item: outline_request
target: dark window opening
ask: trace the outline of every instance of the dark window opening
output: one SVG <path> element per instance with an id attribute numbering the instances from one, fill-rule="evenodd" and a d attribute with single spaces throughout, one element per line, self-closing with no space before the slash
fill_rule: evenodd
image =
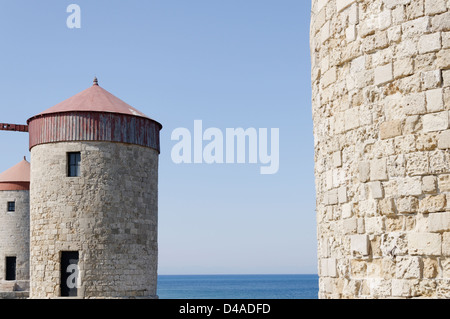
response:
<path id="1" fill-rule="evenodd" d="M 61 254 L 61 284 L 60 282 L 61 296 L 64 297 L 76 297 L 79 285 L 79 269 L 78 271 L 79 251 L 62 251 Z"/>
<path id="2" fill-rule="evenodd" d="M 16 280 L 16 257 L 6 257 L 6 274 L 5 279 L 8 281 L 12 281 Z"/>
<path id="3" fill-rule="evenodd" d="M 7 211 L 10 212 L 15 212 L 15 202 L 8 202 L 7 205 Z"/>
<path id="4" fill-rule="evenodd" d="M 80 175 L 81 154 L 80 152 L 70 152 L 72 153 L 68 153 L 68 177 L 79 177 Z"/>

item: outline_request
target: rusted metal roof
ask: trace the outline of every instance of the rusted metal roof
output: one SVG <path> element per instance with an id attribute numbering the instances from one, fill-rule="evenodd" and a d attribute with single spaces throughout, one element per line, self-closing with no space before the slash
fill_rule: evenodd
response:
<path id="1" fill-rule="evenodd" d="M 98 80 L 94 79 L 94 84 L 89 88 L 42 112 L 37 115 L 51 114 L 55 113 L 79 111 L 102 112 L 118 113 L 121 114 L 131 115 L 148 118 L 147 116 L 107 91 L 98 85 Z"/>
<path id="2" fill-rule="evenodd" d="M 28 190 L 30 181 L 30 163 L 24 158 L 23 160 L 14 166 L 0 174 L 0 191 L 7 190 Z"/>
<path id="3" fill-rule="evenodd" d="M 37 145 L 46 143 L 76 141 L 104 141 L 128 143 L 149 147 L 160 151 L 160 144 L 159 133 L 162 128 L 161 124 L 151 119 L 105 90 L 98 86 L 98 82 L 95 78 L 93 86 L 41 113 L 29 119 L 28 123 L 30 136 L 30 149 Z"/>

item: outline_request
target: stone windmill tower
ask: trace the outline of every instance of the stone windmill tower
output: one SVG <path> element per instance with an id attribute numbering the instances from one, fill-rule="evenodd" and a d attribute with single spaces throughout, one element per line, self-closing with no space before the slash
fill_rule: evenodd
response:
<path id="1" fill-rule="evenodd" d="M 450 294 L 450 13 L 450 1 L 443 0 L 313 0 L 311 26 L 312 82 L 312 99 L 315 145 L 319 269 L 321 298 L 363 298 L 416 297 L 449 298 Z"/>
<path id="2" fill-rule="evenodd" d="M 157 234 L 159 133 L 162 126 L 100 87 L 96 78 L 93 86 L 41 113 L 28 120 L 30 140 L 31 163 L 30 215 L 30 298 L 78 297 L 83 298 L 156 298 L 157 270 Z"/>
<path id="3" fill-rule="evenodd" d="M 30 164 L 25 158 L 21 162 L 0 174 L 0 292 L 10 292 L 22 290 L 28 290 L 29 284 L 29 202 L 30 176 Z"/>

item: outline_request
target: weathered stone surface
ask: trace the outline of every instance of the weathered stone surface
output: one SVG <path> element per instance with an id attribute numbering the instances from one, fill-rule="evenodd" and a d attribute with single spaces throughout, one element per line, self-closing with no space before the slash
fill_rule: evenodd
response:
<path id="1" fill-rule="evenodd" d="M 367 235 L 355 235 L 351 236 L 351 251 L 354 256 L 367 256 L 369 253 L 369 240 Z"/>
<path id="2" fill-rule="evenodd" d="M 381 181 L 386 180 L 388 179 L 387 174 L 387 170 L 386 159 L 375 159 L 370 162 L 370 180 L 373 181 Z"/>
<path id="3" fill-rule="evenodd" d="M 424 213 L 430 213 L 439 212 L 444 210 L 446 206 L 446 196 L 442 194 L 434 196 L 427 196 L 421 200 L 419 202 L 419 212 Z"/>
<path id="4" fill-rule="evenodd" d="M 19 281 L 29 281 L 29 243 L 30 239 L 29 230 L 29 204 L 30 198 L 29 191 L 0 191 L 0 256 L 1 260 L 0 265 L 0 283 L 6 280 L 6 263 L 5 258 L 8 256 L 16 256 L 16 279 Z M 15 202 L 15 212 L 7 212 L 7 202 Z M 26 288 L 28 288 L 28 283 L 26 283 Z M 1 292 L 1 284 L 0 289 Z"/>
<path id="5" fill-rule="evenodd" d="M 380 138 L 383 139 L 393 138 L 402 134 L 402 121 L 398 120 L 394 120 L 396 121 L 390 121 L 382 123 L 380 127 Z"/>
<path id="6" fill-rule="evenodd" d="M 336 258 L 338 277 L 324 277 L 319 295 L 323 298 L 450 298 L 450 264 L 450 239 L 448 221 L 450 210 L 450 3 L 446 0 L 386 0 L 336 1 L 314 0 L 311 28 L 312 41 L 311 52 L 314 59 L 312 70 L 313 102 L 312 106 L 315 131 L 315 144 L 317 191 L 318 204 L 327 197 L 327 218 L 318 218 L 320 236 L 330 239 L 329 253 Z"/>
<path id="7" fill-rule="evenodd" d="M 436 233 L 420 233 L 410 232 L 407 236 L 408 246 L 408 250 L 409 254 L 414 255 L 422 255 L 437 256 L 441 255 L 441 235 Z"/>
<path id="8" fill-rule="evenodd" d="M 433 232 L 440 232 L 449 231 L 450 233 L 450 212 L 444 212 L 442 213 L 429 214 L 427 221 L 428 221 L 428 231 Z"/>
<path id="9" fill-rule="evenodd" d="M 152 149 L 129 144 L 100 142 L 68 142 L 37 145 L 31 149 L 31 157 L 30 222 L 30 298 L 54 298 L 60 296 L 59 286 L 60 276 L 60 251 L 79 251 L 80 257 L 79 263 L 81 287 L 78 291 L 86 298 L 156 297 L 157 271 L 157 212 L 158 152 Z M 81 176 L 67 178 L 67 152 L 81 152 Z M 140 162 L 134 159 L 147 159 Z"/>
<path id="10" fill-rule="evenodd" d="M 409 279 L 420 278 L 422 269 L 420 259 L 419 257 L 407 257 L 401 256 L 403 257 L 396 257 L 396 278 L 401 279 Z"/>

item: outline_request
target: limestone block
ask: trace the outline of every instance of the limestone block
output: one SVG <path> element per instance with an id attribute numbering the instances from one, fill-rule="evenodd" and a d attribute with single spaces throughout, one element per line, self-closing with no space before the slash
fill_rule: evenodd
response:
<path id="1" fill-rule="evenodd" d="M 445 87 L 450 87 L 450 70 L 444 70 L 442 71 L 443 85 Z"/>
<path id="2" fill-rule="evenodd" d="M 446 0 L 425 0 L 425 14 L 428 15 L 433 15 L 445 12 L 447 11 Z"/>
<path id="3" fill-rule="evenodd" d="M 437 57 L 436 62 L 436 66 L 441 69 L 446 69 L 450 68 L 450 49 L 447 49 L 437 52 L 436 57 Z"/>
<path id="4" fill-rule="evenodd" d="M 418 257 L 398 256 L 400 257 L 396 257 L 396 278 L 401 279 L 414 279 L 421 278 L 421 271 L 422 273 L 420 258 Z"/>
<path id="5" fill-rule="evenodd" d="M 387 173 L 387 169 L 386 160 L 387 159 L 384 158 L 380 159 L 375 159 L 370 162 L 370 180 L 373 181 L 380 181 L 387 180 L 388 178 Z"/>
<path id="6" fill-rule="evenodd" d="M 426 278 L 430 278 L 428 279 L 435 278 L 438 274 L 439 268 L 438 261 L 434 258 L 423 258 L 423 277 Z"/>
<path id="7" fill-rule="evenodd" d="M 402 197 L 397 200 L 397 209 L 399 213 L 416 213 L 418 210 L 419 205 L 417 197 L 409 196 L 407 197 Z"/>
<path id="8" fill-rule="evenodd" d="M 450 168 L 449 167 L 450 163 L 447 157 L 445 152 L 437 149 L 437 150 L 429 152 L 430 173 L 433 174 L 437 174 L 444 173 L 448 172 Z"/>
<path id="9" fill-rule="evenodd" d="M 381 235 L 381 240 L 380 249 L 383 256 L 393 259 L 397 256 L 407 255 L 407 248 L 406 233 L 402 232 L 389 232 Z"/>
<path id="10" fill-rule="evenodd" d="M 353 216 L 352 209 L 352 204 L 350 203 L 346 203 L 342 205 L 342 210 L 341 215 L 343 219 L 351 218 Z"/>
<path id="11" fill-rule="evenodd" d="M 365 278 L 367 273 L 367 263 L 365 260 L 351 259 L 350 262 L 351 274 L 352 278 Z"/>
<path id="12" fill-rule="evenodd" d="M 355 3 L 350 7 L 349 14 L 349 23 L 353 25 L 355 25 L 359 23 L 359 7 L 357 3 Z"/>
<path id="13" fill-rule="evenodd" d="M 410 280 L 400 279 L 392 279 L 392 296 L 395 297 L 411 297 L 411 282 Z"/>
<path id="14" fill-rule="evenodd" d="M 386 216 L 390 216 L 395 215 L 396 211 L 395 203 L 393 198 L 384 198 L 379 201 L 378 209 L 379 209 L 380 214 Z"/>
<path id="15" fill-rule="evenodd" d="M 410 232 L 407 234 L 408 250 L 409 254 L 414 256 L 415 255 L 420 255 L 439 256 L 441 253 L 441 235 L 438 233 L 420 233 Z"/>
<path id="16" fill-rule="evenodd" d="M 422 17 L 424 14 L 424 9 L 423 0 L 419 0 L 421 1 L 412 1 L 406 6 L 405 7 L 405 11 L 407 19 L 410 20 L 417 19 L 415 18 Z"/>
<path id="17" fill-rule="evenodd" d="M 400 179 L 398 182 L 398 194 L 401 196 L 417 196 L 422 194 L 422 185 L 421 178 L 419 177 L 405 177 L 407 178 Z"/>
<path id="18" fill-rule="evenodd" d="M 327 190 L 329 190 L 333 188 L 333 170 L 327 170 L 325 173 L 325 186 Z"/>
<path id="19" fill-rule="evenodd" d="M 345 129 L 346 131 L 354 129 L 359 127 L 360 125 L 359 109 L 358 107 L 354 107 L 345 111 Z"/>
<path id="20" fill-rule="evenodd" d="M 442 258 L 441 261 L 442 273 L 442 277 L 447 279 L 448 281 L 446 284 L 450 284 L 450 280 L 448 280 L 450 278 L 450 258 Z M 450 287 L 450 286 L 446 286 L 449 287 Z"/>
<path id="21" fill-rule="evenodd" d="M 367 283 L 369 287 L 370 293 L 372 298 L 385 298 L 391 296 L 391 280 L 387 280 L 380 278 L 367 278 Z"/>
<path id="22" fill-rule="evenodd" d="M 332 159 L 333 165 L 336 169 L 337 168 L 342 166 L 342 156 L 340 151 L 339 151 L 332 153 Z"/>
<path id="23" fill-rule="evenodd" d="M 356 234 L 357 232 L 357 220 L 354 216 L 353 218 L 345 219 L 342 222 L 342 229 L 344 234 Z"/>
<path id="24" fill-rule="evenodd" d="M 439 213 L 431 214 L 429 215 L 427 220 L 428 224 L 428 231 L 433 232 L 439 232 L 450 231 L 450 212 L 446 212 L 444 213 Z"/>
<path id="25" fill-rule="evenodd" d="M 347 187 L 345 186 L 343 186 L 338 189 L 338 199 L 339 203 L 346 203 L 348 201 L 347 192 Z"/>
<path id="26" fill-rule="evenodd" d="M 443 235 L 442 250 L 442 254 L 445 256 L 450 256 L 450 232 L 445 232 Z"/>
<path id="27" fill-rule="evenodd" d="M 405 112 L 408 115 L 426 114 L 426 106 L 425 93 L 411 93 L 413 94 L 406 95 L 404 99 Z"/>
<path id="28" fill-rule="evenodd" d="M 357 32 L 356 25 L 350 25 L 350 26 L 346 28 L 346 40 L 349 42 L 355 41 L 357 36 Z"/>
<path id="29" fill-rule="evenodd" d="M 359 25 L 359 33 L 362 38 L 366 38 L 369 35 L 373 35 L 378 25 L 378 20 L 374 17 L 370 17 L 372 18 L 367 18 L 361 21 Z"/>
<path id="30" fill-rule="evenodd" d="M 426 107 L 428 112 L 437 112 L 442 111 L 444 110 L 443 95 L 443 90 L 444 89 L 440 88 L 439 89 L 435 89 L 426 91 Z"/>
<path id="31" fill-rule="evenodd" d="M 439 175 L 438 182 L 439 190 L 442 192 L 450 192 L 450 176 L 449 174 L 445 174 L 443 175 Z"/>
<path id="32" fill-rule="evenodd" d="M 380 13 L 378 17 L 378 26 L 380 30 L 384 30 L 389 28 L 392 24 L 392 19 L 391 10 L 385 10 L 381 12 Z"/>
<path id="33" fill-rule="evenodd" d="M 422 191 L 425 193 L 429 194 L 433 194 L 437 192 L 437 178 L 434 176 L 424 176 L 422 180 Z"/>
<path id="34" fill-rule="evenodd" d="M 444 194 L 443 194 L 432 196 L 427 196 L 419 201 L 419 212 L 422 213 L 432 213 L 439 212 L 445 210 L 446 204 L 446 197 Z"/>
<path id="35" fill-rule="evenodd" d="M 333 67 L 326 72 L 321 79 L 321 82 L 324 88 L 335 82 L 337 78 L 337 71 L 336 67 Z"/>
<path id="36" fill-rule="evenodd" d="M 439 133 L 430 132 L 424 134 L 424 133 L 416 135 L 416 147 L 418 151 L 432 151 L 436 149 L 437 145 L 437 140 L 436 135 Z"/>
<path id="37" fill-rule="evenodd" d="M 404 58 L 406 59 L 402 59 L 394 61 L 393 67 L 394 77 L 396 79 L 402 77 L 408 76 L 412 74 L 413 74 L 414 70 L 413 60 L 410 58 Z"/>
<path id="38" fill-rule="evenodd" d="M 333 189 L 329 191 L 328 192 L 327 201 L 328 205 L 334 205 L 338 203 L 338 193 L 337 189 Z"/>
<path id="39" fill-rule="evenodd" d="M 371 217 L 365 219 L 365 229 L 368 234 L 380 234 L 384 231 L 385 227 L 384 221 L 384 217 Z"/>
<path id="40" fill-rule="evenodd" d="M 450 29 L 450 11 L 447 11 L 447 12 L 433 16 L 431 20 L 431 29 L 433 32 L 436 31 L 449 31 Z"/>
<path id="41" fill-rule="evenodd" d="M 449 149 L 450 147 L 450 130 L 447 130 L 440 133 L 438 139 L 438 148 L 441 149 Z"/>
<path id="42" fill-rule="evenodd" d="M 396 42 L 400 41 L 401 37 L 401 26 L 397 25 L 392 27 L 387 30 L 387 36 L 390 43 Z M 395 71 L 395 66 L 394 69 Z"/>
<path id="43" fill-rule="evenodd" d="M 351 252 L 353 256 L 368 256 L 370 247 L 369 244 L 369 239 L 367 235 L 354 235 L 352 236 L 351 237 Z"/>
<path id="44" fill-rule="evenodd" d="M 431 114 L 427 114 L 423 115 L 422 119 L 423 123 L 423 131 L 426 132 L 441 131 L 445 130 L 449 128 L 449 116 L 447 111 L 436 113 Z"/>
<path id="45" fill-rule="evenodd" d="M 390 63 L 383 66 L 380 66 L 375 69 L 375 85 L 378 85 L 385 84 L 393 80 L 393 70 L 392 63 Z"/>
<path id="46" fill-rule="evenodd" d="M 407 175 L 411 176 L 424 175 L 429 173 L 429 156 L 427 152 L 413 152 L 415 153 L 410 153 L 405 155 L 406 163 L 406 171 Z"/>
<path id="47" fill-rule="evenodd" d="M 329 277 L 336 277 L 337 275 L 337 263 L 336 258 L 328 258 L 327 261 L 327 273 Z"/>
<path id="48" fill-rule="evenodd" d="M 374 182 L 370 182 L 369 184 L 369 188 L 371 192 L 372 198 L 376 199 L 380 199 L 384 197 L 383 187 L 382 186 L 380 181 L 376 181 Z"/>
<path id="49" fill-rule="evenodd" d="M 387 139 L 392 138 L 398 136 L 402 134 L 402 121 L 400 120 L 395 120 L 391 121 L 385 122 L 380 125 L 380 138 L 383 139 Z"/>
<path id="50" fill-rule="evenodd" d="M 406 134 L 410 134 L 418 132 L 422 127 L 421 125 L 420 116 L 418 115 L 410 115 L 412 116 L 407 116 L 405 121 L 403 133 Z"/>
<path id="51" fill-rule="evenodd" d="M 328 238 L 321 238 L 319 242 L 320 244 L 320 257 L 325 258 L 329 257 L 330 255 L 330 246 L 328 243 Z"/>
<path id="52" fill-rule="evenodd" d="M 387 31 L 381 31 L 372 35 L 368 35 L 367 37 L 363 39 L 362 46 L 361 45 L 363 52 L 370 54 L 370 53 L 374 53 L 375 51 L 387 48 L 389 44 L 389 40 L 387 35 Z M 379 75 L 383 77 L 386 77 L 388 73 L 384 73 L 382 69 Z M 386 67 L 387 71 L 390 71 L 387 69 Z M 361 33 L 361 28 L 360 31 Z"/>
<path id="53" fill-rule="evenodd" d="M 402 30 L 403 36 L 407 38 L 411 37 L 415 37 L 419 36 L 428 32 L 430 28 L 430 18 L 426 16 L 420 18 L 409 21 L 406 22 L 402 24 Z"/>
<path id="54" fill-rule="evenodd" d="M 421 75 L 421 85 L 423 90 L 432 89 L 440 87 L 441 83 L 441 72 L 440 70 L 436 70 L 434 71 L 430 71 L 422 72 Z"/>
<path id="55" fill-rule="evenodd" d="M 357 218 L 357 232 L 358 234 L 362 234 L 366 231 L 365 230 L 364 218 Z"/>
<path id="56" fill-rule="evenodd" d="M 441 49 L 441 36 L 439 32 L 438 32 L 430 34 L 422 35 L 419 40 L 418 45 L 418 49 L 420 54 L 428 53 L 431 52 L 435 52 Z"/>

